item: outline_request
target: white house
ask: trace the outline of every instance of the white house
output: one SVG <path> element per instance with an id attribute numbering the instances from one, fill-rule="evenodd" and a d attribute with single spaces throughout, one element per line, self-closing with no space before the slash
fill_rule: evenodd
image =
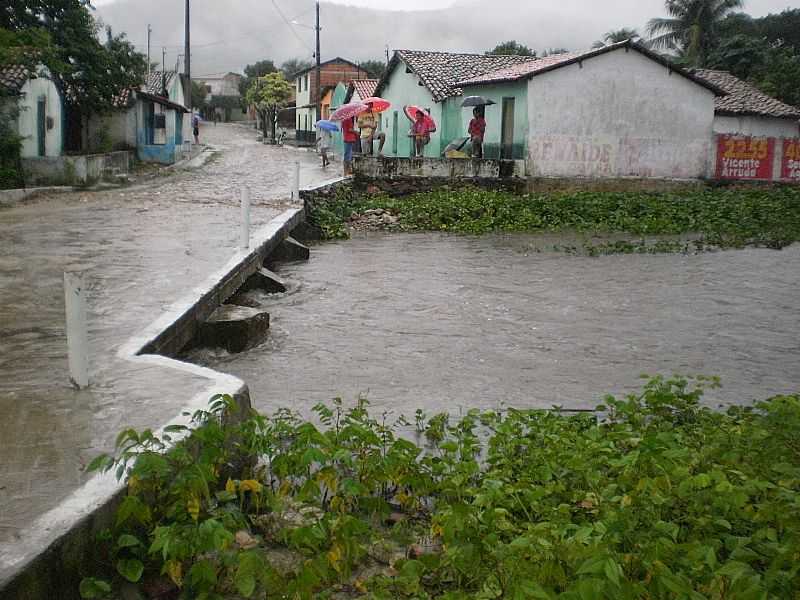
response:
<path id="1" fill-rule="evenodd" d="M 16 127 L 19 135 L 23 138 L 21 153 L 22 158 L 49 157 L 61 156 L 63 149 L 63 103 L 61 95 L 45 67 L 39 67 L 35 73 L 19 65 L 0 68 L 0 84 L 10 95 L 17 108 Z"/>
<path id="2" fill-rule="evenodd" d="M 499 139 L 486 141 L 505 147 L 510 144 L 511 132 L 518 131 L 515 115 L 524 114 L 525 126 L 522 134 L 514 137 L 515 145 L 524 137 L 527 172 L 531 177 L 654 178 L 694 179 L 711 177 L 714 172 L 714 141 L 713 132 L 715 100 L 726 93 L 716 85 L 676 66 L 661 56 L 631 40 L 582 53 L 557 55 L 502 69 L 458 82 L 466 94 L 487 95 L 497 102 L 497 111 L 490 115 L 501 126 L 495 130 Z"/>
<path id="3" fill-rule="evenodd" d="M 800 108 L 791 106 L 767 95 L 744 81 L 725 71 L 696 69 L 693 73 L 724 90 L 727 94 L 716 99 L 713 129 L 716 139 L 716 164 L 715 177 L 722 179 L 778 180 L 800 182 Z"/>

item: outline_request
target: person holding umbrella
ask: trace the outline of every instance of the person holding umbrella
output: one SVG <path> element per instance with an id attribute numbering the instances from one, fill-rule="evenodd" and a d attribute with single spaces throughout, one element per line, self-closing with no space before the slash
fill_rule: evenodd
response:
<path id="1" fill-rule="evenodd" d="M 355 144 L 358 143 L 358 137 L 354 128 L 354 117 L 350 117 L 342 120 L 342 131 L 344 147 L 343 167 L 345 176 L 352 175 L 353 171 L 352 164 L 353 149 Z"/>
<path id="2" fill-rule="evenodd" d="M 424 148 L 430 141 L 430 134 L 436 131 L 435 125 L 430 117 L 420 109 L 416 109 L 415 118 L 411 131 L 414 141 L 415 156 L 423 156 L 424 152 Z"/>
<path id="3" fill-rule="evenodd" d="M 470 122 L 468 128 L 468 132 L 471 142 L 471 153 L 474 158 L 483 158 L 483 145 L 486 126 L 486 122 L 484 116 L 484 106 L 476 106 L 473 110 L 473 118 Z"/>
<path id="4" fill-rule="evenodd" d="M 361 145 L 361 151 L 364 155 L 373 153 L 373 143 L 376 136 L 380 140 L 379 155 L 382 155 L 383 149 L 385 142 L 385 134 L 381 133 L 375 134 L 378 124 L 378 119 L 373 102 L 366 101 L 367 110 L 358 115 L 357 122 L 360 131 Z"/>

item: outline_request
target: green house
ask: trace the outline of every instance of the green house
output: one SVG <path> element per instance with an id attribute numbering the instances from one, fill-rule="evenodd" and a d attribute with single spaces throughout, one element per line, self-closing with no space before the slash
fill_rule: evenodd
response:
<path id="1" fill-rule="evenodd" d="M 467 127 L 472 116 L 471 109 L 461 107 L 463 93 L 457 82 L 529 62 L 531 57 L 454 53 L 411 50 L 396 50 L 374 93 L 390 101 L 393 107 L 382 114 L 381 126 L 387 137 L 384 154 L 405 157 L 411 156 L 412 145 L 409 133 L 411 122 L 404 114 L 403 106 L 414 105 L 427 109 L 438 126 L 425 150 L 425 157 L 439 157 L 451 141 L 467 137 Z M 503 109 L 514 117 L 511 127 L 510 153 L 506 158 L 524 158 L 527 135 L 527 86 L 521 84 L 494 89 L 487 85 L 485 93 L 498 104 L 486 108 L 487 134 L 497 132 L 501 126 L 501 113 Z M 485 158 L 501 158 L 502 150 L 499 142 L 487 144 Z"/>

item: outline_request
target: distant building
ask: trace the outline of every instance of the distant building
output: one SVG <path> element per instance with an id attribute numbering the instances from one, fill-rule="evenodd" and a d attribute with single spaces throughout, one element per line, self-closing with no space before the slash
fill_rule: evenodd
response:
<path id="1" fill-rule="evenodd" d="M 241 74 L 229 72 L 219 77 L 206 77 L 196 80 L 206 88 L 206 102 L 212 110 L 216 112 L 221 121 L 240 121 L 247 118 L 247 112 L 242 109 L 241 95 L 239 87 L 243 78 Z"/>
<path id="2" fill-rule="evenodd" d="M 296 73 L 291 77 L 296 93 L 296 107 L 295 116 L 296 138 L 299 143 L 313 143 L 316 135 L 314 125 L 319 118 L 316 113 L 316 104 L 318 95 L 316 87 L 316 66 L 312 66 Z M 356 64 L 340 57 L 338 57 L 321 63 L 320 73 L 321 99 L 328 89 L 335 89 L 338 83 L 367 77 L 367 72 Z"/>
<path id="3" fill-rule="evenodd" d="M 20 65 L 0 67 L 0 85 L 11 98 L 5 100 L 10 105 L 0 106 L 0 110 L 16 110 L 16 127 L 18 134 L 23 138 L 21 153 L 22 158 L 49 157 L 61 156 L 63 149 L 63 100 L 47 69 L 40 66 L 34 73 Z"/>

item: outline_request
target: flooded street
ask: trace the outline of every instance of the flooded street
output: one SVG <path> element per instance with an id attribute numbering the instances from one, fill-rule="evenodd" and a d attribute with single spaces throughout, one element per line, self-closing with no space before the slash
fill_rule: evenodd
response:
<path id="1" fill-rule="evenodd" d="M 316 155 L 290 148 L 268 147 L 257 142 L 254 130 L 235 125 L 204 126 L 202 139 L 217 148 L 218 154 L 200 170 L 160 175 L 131 187 L 96 192 L 82 191 L 41 197 L 17 206 L 0 209 L 0 421 L 0 555 L 5 541 L 13 543 L 20 530 L 87 481 L 82 468 L 101 451 L 111 450 L 117 433 L 125 427 L 156 428 L 179 413 L 188 400 L 208 387 L 208 380 L 166 369 L 132 363 L 117 356 L 118 349 L 237 253 L 240 222 L 239 189 L 245 184 L 251 187 L 253 232 L 287 208 L 294 160 L 301 161 L 303 185 L 327 180 L 336 173 L 321 171 Z M 76 392 L 68 382 L 66 350 L 63 271 L 86 271 L 90 357 L 90 388 Z"/>
<path id="2" fill-rule="evenodd" d="M 779 251 L 751 249 L 690 255 L 616 255 L 593 258 L 550 252 L 530 252 L 531 246 L 547 247 L 540 237 L 527 235 L 464 237 L 435 234 L 370 234 L 347 241 L 313 247 L 310 262 L 285 265 L 279 273 L 293 286 L 286 295 L 258 297 L 271 313 L 271 338 L 261 346 L 236 356 L 203 349 L 190 358 L 243 378 L 249 385 L 255 406 L 265 411 L 288 405 L 307 413 L 314 404 L 338 395 L 350 401 L 365 392 L 373 407 L 411 416 L 418 407 L 430 412 L 502 406 L 593 408 L 606 392 L 620 394 L 640 387 L 639 374 L 672 373 L 718 375 L 724 386 L 707 394 L 708 404 L 745 403 L 775 394 L 800 391 L 800 303 L 796 300 L 800 273 L 800 245 Z"/>

